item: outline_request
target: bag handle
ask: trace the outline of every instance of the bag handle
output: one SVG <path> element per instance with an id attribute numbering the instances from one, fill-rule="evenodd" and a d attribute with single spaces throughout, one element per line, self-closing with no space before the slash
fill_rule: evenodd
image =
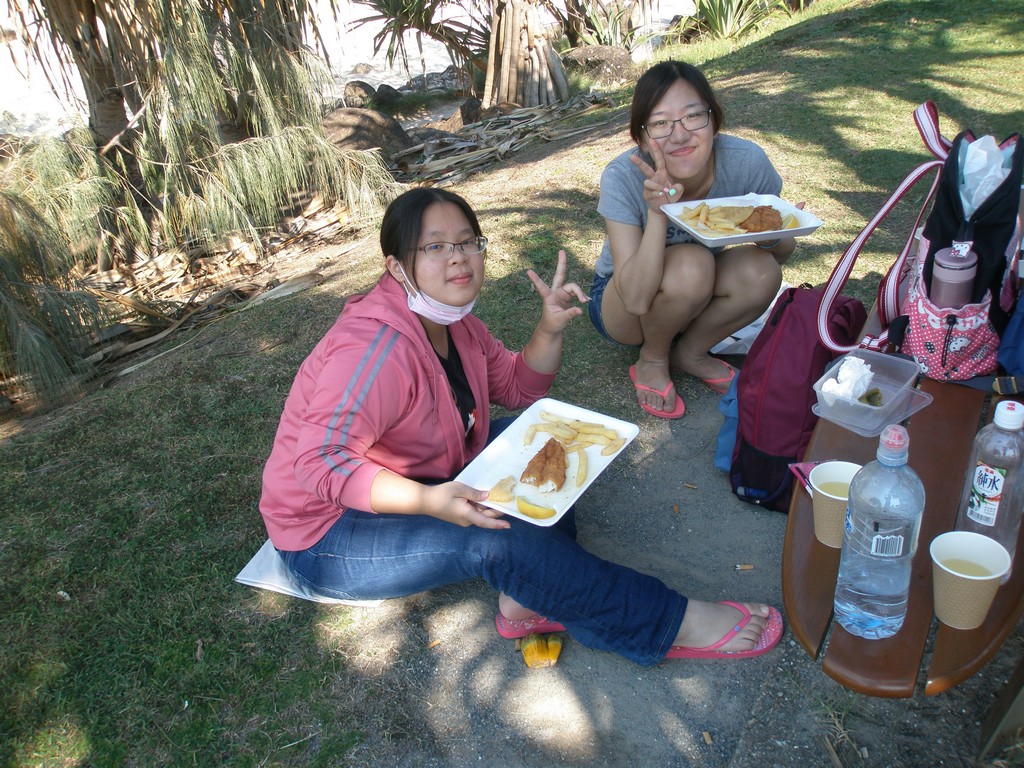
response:
<path id="1" fill-rule="evenodd" d="M 918 228 L 928 205 L 937 190 L 943 165 L 942 160 L 932 160 L 920 165 L 908 174 L 847 248 L 837 263 L 825 285 L 821 302 L 818 310 L 817 325 L 819 336 L 823 344 L 837 354 L 846 353 L 860 346 L 873 349 L 884 348 L 888 336 L 887 327 L 890 321 L 899 314 L 899 288 L 910 253 L 914 245 L 914 234 Z M 884 330 L 878 338 L 866 337 L 859 344 L 845 345 L 833 338 L 829 326 L 829 319 L 834 313 L 836 302 L 850 276 L 853 267 L 864 246 L 875 230 L 905 195 L 923 178 L 934 171 L 935 177 L 908 238 L 898 258 L 883 278 L 876 307 Z"/>
<path id="2" fill-rule="evenodd" d="M 914 120 L 924 144 L 937 159 L 923 163 L 909 173 L 848 247 L 834 268 L 825 286 L 818 312 L 817 324 L 819 336 L 826 347 L 838 354 L 850 351 L 858 346 L 872 349 L 884 349 L 888 341 L 888 325 L 900 312 L 900 287 L 910 267 L 908 261 L 915 244 L 915 234 L 938 187 L 944 162 L 952 145 L 952 141 L 943 136 L 939 128 L 939 113 L 934 101 L 925 101 L 914 111 Z M 878 337 L 865 336 L 859 345 L 843 345 L 832 336 L 829 326 L 829 319 L 834 312 L 837 300 L 848 280 L 857 259 L 867 241 L 881 222 L 885 219 L 901 199 L 923 178 L 935 170 L 935 178 L 899 256 L 880 282 L 875 310 L 878 314 L 883 330 Z"/>
<path id="3" fill-rule="evenodd" d="M 931 101 L 926 101 L 917 107 L 914 113 L 914 119 L 921 137 L 925 145 L 935 157 L 943 160 L 947 157 L 953 142 L 941 134 L 939 127 L 939 116 L 937 106 Z"/>

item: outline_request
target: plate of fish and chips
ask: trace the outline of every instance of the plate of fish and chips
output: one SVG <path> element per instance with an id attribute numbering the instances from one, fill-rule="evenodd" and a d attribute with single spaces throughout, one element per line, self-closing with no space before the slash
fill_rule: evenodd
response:
<path id="1" fill-rule="evenodd" d="M 638 434 L 640 428 L 635 424 L 554 399 L 546 398 L 536 401 L 482 451 L 455 479 L 478 489 L 491 491 L 489 497 L 481 504 L 541 526 L 553 526 L 593 482 Z"/>
<path id="2" fill-rule="evenodd" d="M 796 237 L 811 234 L 824 223 L 812 214 L 774 195 L 748 194 L 742 196 L 665 204 L 660 207 L 671 220 L 689 233 L 701 243 L 709 247 L 719 247 L 744 243 L 768 241 L 784 237 Z"/>

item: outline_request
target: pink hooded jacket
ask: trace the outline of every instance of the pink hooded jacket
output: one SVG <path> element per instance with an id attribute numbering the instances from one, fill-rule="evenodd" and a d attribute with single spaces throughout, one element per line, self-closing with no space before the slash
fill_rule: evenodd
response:
<path id="1" fill-rule="evenodd" d="M 377 473 L 385 468 L 406 477 L 446 479 L 456 474 L 481 451 L 486 442 L 490 402 L 512 410 L 525 407 L 547 394 L 555 376 L 530 370 L 520 353 L 512 353 L 490 334 L 483 322 L 472 315 L 449 326 L 477 405 L 476 422 L 467 442 L 451 388 L 418 317 L 408 309 L 404 288 L 387 272 L 368 294 L 349 299 L 337 321 L 301 365 L 287 397 L 270 456 L 264 470 L 260 509 L 273 545 L 284 551 L 300 551 L 314 545 L 347 508 L 370 511 L 370 487 Z"/>

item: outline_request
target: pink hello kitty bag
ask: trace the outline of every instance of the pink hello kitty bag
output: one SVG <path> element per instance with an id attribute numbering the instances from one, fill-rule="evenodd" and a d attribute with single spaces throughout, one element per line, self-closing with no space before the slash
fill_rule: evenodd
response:
<path id="1" fill-rule="evenodd" d="M 838 354 L 860 347 L 886 352 L 891 347 L 916 359 L 926 377 L 941 380 L 965 380 L 995 372 L 1001 331 L 1006 327 L 1018 295 L 1017 256 L 1021 225 L 1017 220 L 1024 143 L 1018 133 L 1005 140 L 1001 146 L 1012 160 L 1009 176 L 970 217 L 965 219 L 959 193 L 961 145 L 975 140 L 968 130 L 950 141 L 939 133 L 937 108 L 929 101 L 916 109 L 914 118 L 925 145 L 938 159 L 921 164 L 908 175 L 845 251 L 829 278 L 819 312 L 818 328 L 823 343 Z M 876 308 L 881 329 L 876 333 L 864 335 L 858 345 L 845 345 L 831 336 L 826 321 L 849 276 L 857 257 L 874 230 L 915 185 L 934 172 L 934 180 L 900 254 L 879 284 Z M 969 302 L 958 308 L 937 307 L 928 297 L 936 251 L 962 241 L 969 249 L 979 251 L 978 274 L 974 281 Z M 928 210 L 927 222 L 920 226 Z"/>

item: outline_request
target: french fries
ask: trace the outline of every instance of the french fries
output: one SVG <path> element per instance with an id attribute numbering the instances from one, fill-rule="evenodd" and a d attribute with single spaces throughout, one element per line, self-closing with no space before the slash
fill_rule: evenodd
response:
<path id="1" fill-rule="evenodd" d="M 720 237 L 748 233 L 738 225 L 747 218 L 741 213 L 746 211 L 748 216 L 754 206 L 710 206 L 704 201 L 695 206 L 683 209 L 679 217 L 683 221 L 690 227 L 709 237 Z M 782 229 L 788 229 L 795 228 L 798 224 L 796 216 L 791 213 L 782 217 Z"/>
<path id="2" fill-rule="evenodd" d="M 577 454 L 577 458 L 576 487 L 579 488 L 583 486 L 586 480 L 588 470 L 587 461 L 586 446 L 577 443 L 571 450 Z"/>
<path id="3" fill-rule="evenodd" d="M 710 236 L 725 236 L 733 234 L 744 234 L 746 231 L 737 226 L 739 222 L 743 221 L 753 208 L 746 209 L 746 215 L 740 215 L 741 208 L 720 206 L 711 207 L 705 201 L 698 205 L 684 210 L 680 218 L 693 228 L 706 233 Z"/>

